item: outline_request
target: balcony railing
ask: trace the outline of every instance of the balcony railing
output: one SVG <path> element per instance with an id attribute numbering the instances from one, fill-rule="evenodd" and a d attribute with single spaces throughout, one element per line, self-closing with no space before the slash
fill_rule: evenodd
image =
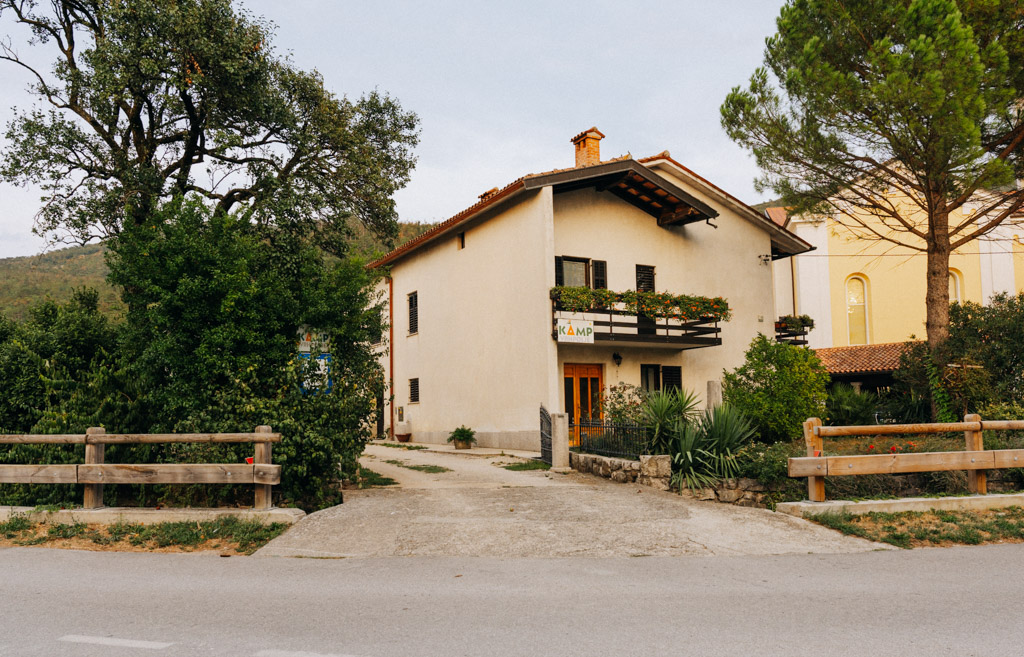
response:
<path id="1" fill-rule="evenodd" d="M 592 326 L 592 342 L 616 344 L 626 346 L 662 346 L 682 350 L 721 345 L 720 330 L 717 318 L 710 317 L 693 320 L 682 320 L 671 318 L 650 318 L 626 311 L 623 303 L 615 303 L 606 308 L 572 311 L 564 310 L 558 300 L 553 300 L 552 338 L 560 342 L 585 342 L 579 339 L 569 340 L 564 333 L 566 322 L 576 322 L 580 325 Z"/>

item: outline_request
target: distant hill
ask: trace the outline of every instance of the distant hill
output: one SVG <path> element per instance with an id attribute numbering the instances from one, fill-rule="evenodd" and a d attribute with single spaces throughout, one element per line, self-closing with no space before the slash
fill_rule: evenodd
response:
<path id="1" fill-rule="evenodd" d="M 104 247 L 100 243 L 80 247 L 72 247 L 33 256 L 0 259 L 0 313 L 16 321 L 22 321 L 27 317 L 29 308 L 34 304 L 47 298 L 62 301 L 69 299 L 74 288 L 89 287 L 98 290 L 100 311 L 115 319 L 123 314 L 124 307 L 116 290 L 106 282 L 107 269 L 104 259 Z M 359 224 L 354 230 L 356 234 L 351 252 L 367 261 L 390 250 Z M 434 224 L 416 222 L 399 224 L 400 233 L 396 246 L 429 230 Z"/>
<path id="2" fill-rule="evenodd" d="M 751 205 L 751 207 L 761 213 L 764 213 L 767 208 L 777 206 L 781 204 L 781 199 L 777 199 Z"/>
<path id="3" fill-rule="evenodd" d="M 107 268 L 104 259 L 104 248 L 100 243 L 81 247 L 73 247 L 33 256 L 0 259 L 0 312 L 12 319 L 19 321 L 26 319 L 30 306 L 49 297 L 60 302 L 68 299 L 75 288 L 90 287 L 99 291 L 100 310 L 109 316 L 118 316 L 123 310 L 123 305 L 114 289 L 106 283 Z"/>

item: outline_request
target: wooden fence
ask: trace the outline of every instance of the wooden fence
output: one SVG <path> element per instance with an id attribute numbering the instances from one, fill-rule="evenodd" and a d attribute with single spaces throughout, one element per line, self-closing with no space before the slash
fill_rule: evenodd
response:
<path id="1" fill-rule="evenodd" d="M 802 424 L 807 450 L 807 457 L 790 458 L 788 462 L 789 477 L 808 477 L 808 500 L 813 501 L 825 501 L 824 477 L 829 476 L 880 474 L 897 474 L 936 471 L 967 470 L 969 492 L 977 494 L 987 494 L 987 470 L 1024 467 L 1024 449 L 996 450 L 983 450 L 983 431 L 1024 430 L 1024 421 L 983 421 L 979 415 L 967 414 L 963 422 L 901 425 L 823 426 L 819 418 L 810 418 Z M 965 436 L 965 452 L 936 452 L 838 456 L 825 456 L 822 438 L 831 437 L 936 434 L 963 431 Z"/>
<path id="2" fill-rule="evenodd" d="M 255 484 L 255 508 L 264 510 L 271 508 L 271 486 L 280 483 L 281 466 L 272 464 L 271 445 L 281 440 L 281 435 L 273 432 L 270 426 L 258 426 L 253 433 L 145 434 L 107 434 L 103 428 L 89 428 L 85 434 L 49 435 L 0 435 L 0 445 L 21 444 L 85 444 L 85 464 L 35 465 L 0 465 L 0 483 L 53 484 L 84 484 L 83 508 L 98 508 L 103 506 L 103 484 Z M 253 462 L 240 464 L 104 464 L 105 444 L 208 443 L 255 443 Z"/>

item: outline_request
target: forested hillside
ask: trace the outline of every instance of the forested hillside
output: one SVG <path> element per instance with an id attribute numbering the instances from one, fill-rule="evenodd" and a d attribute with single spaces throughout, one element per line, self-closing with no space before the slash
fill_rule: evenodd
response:
<path id="1" fill-rule="evenodd" d="M 106 281 L 107 269 L 104 259 L 102 244 L 93 244 L 82 247 L 72 247 L 32 256 L 0 259 L 0 313 L 16 321 L 22 321 L 33 304 L 48 297 L 58 301 L 69 300 L 73 289 L 84 287 L 95 288 L 99 293 L 99 307 L 102 313 L 114 319 L 120 315 L 123 307 L 118 295 Z M 367 261 L 388 250 L 361 226 L 356 226 L 352 252 Z M 432 223 L 399 223 L 400 233 L 398 244 L 413 238 L 432 228 Z"/>

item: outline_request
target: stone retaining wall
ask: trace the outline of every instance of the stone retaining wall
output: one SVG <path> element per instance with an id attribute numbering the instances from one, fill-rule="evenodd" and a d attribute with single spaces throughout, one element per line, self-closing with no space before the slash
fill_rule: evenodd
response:
<path id="1" fill-rule="evenodd" d="M 572 452 L 570 452 L 570 467 L 580 472 L 603 477 L 618 483 L 635 483 L 665 491 L 670 490 L 671 468 L 671 457 L 667 455 L 642 455 L 639 461 Z M 766 487 L 755 479 L 740 478 L 724 480 L 715 488 L 707 488 L 692 492 L 685 488 L 681 494 L 695 499 L 755 507 L 764 507 L 763 501 L 767 491 Z"/>

